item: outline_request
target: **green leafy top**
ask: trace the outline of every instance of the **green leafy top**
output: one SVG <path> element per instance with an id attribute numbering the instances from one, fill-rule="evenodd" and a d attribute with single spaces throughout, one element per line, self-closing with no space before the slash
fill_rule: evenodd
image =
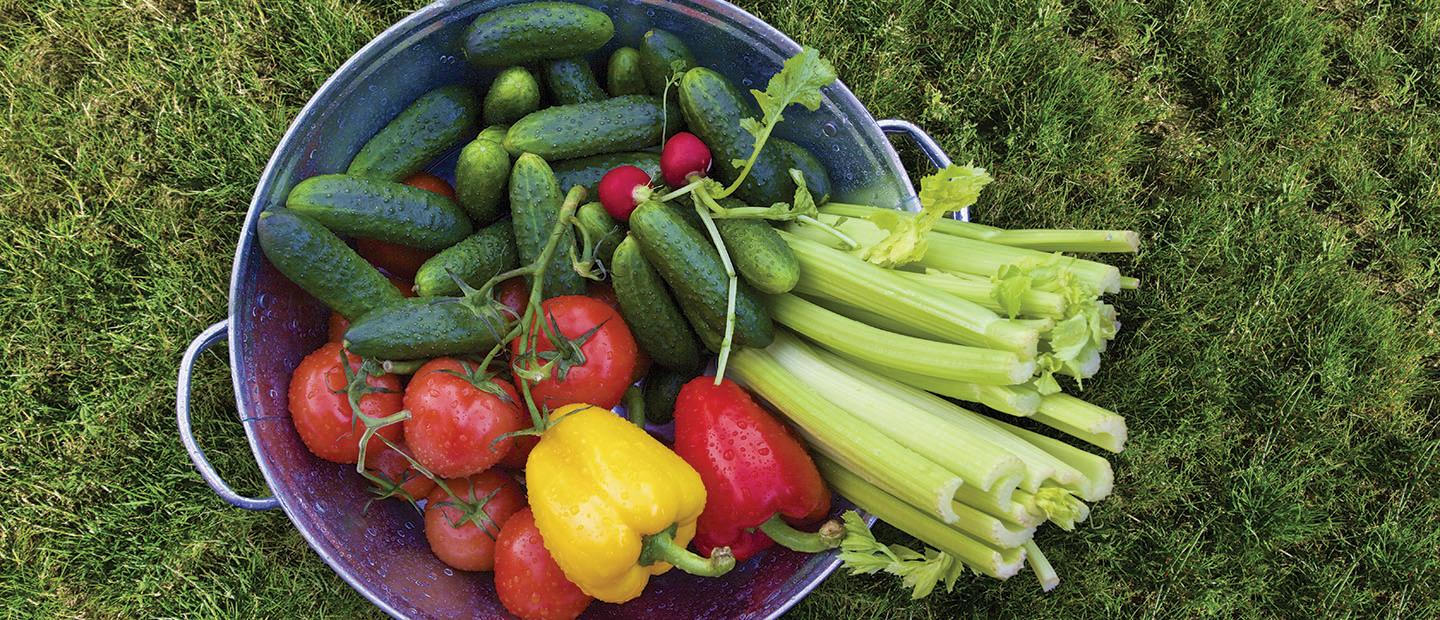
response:
<path id="1" fill-rule="evenodd" d="M 884 545 L 876 540 L 868 527 L 854 510 L 845 512 L 842 516 L 846 533 L 841 545 L 840 557 L 853 574 L 870 574 L 882 571 L 901 577 L 903 585 L 912 588 L 912 599 L 927 597 L 942 580 L 946 585 L 946 592 L 952 591 L 956 580 L 967 569 L 963 563 L 950 554 L 928 548 L 924 554 L 900 545 Z"/>
<path id="2" fill-rule="evenodd" d="M 775 126 L 783 120 L 783 110 L 793 104 L 799 104 L 812 111 L 818 110 L 823 97 L 821 89 L 839 79 L 834 67 L 813 48 L 804 47 L 801 52 L 785 61 L 780 72 L 772 76 L 764 91 L 750 90 L 761 110 L 761 119 L 747 118 L 741 119 L 740 125 L 756 139 L 749 158 L 732 160 L 732 165 L 741 169 L 735 180 L 722 192 L 712 195 L 717 198 L 724 197 L 734 192 L 749 173 Z"/>
<path id="3" fill-rule="evenodd" d="M 959 166 L 952 165 L 922 179 L 919 196 L 922 208 L 918 214 L 912 215 L 901 212 L 880 211 L 867 218 L 888 232 L 887 236 L 875 244 L 862 250 L 861 255 L 866 261 L 885 267 L 894 267 L 921 260 L 928 248 L 926 238 L 936 221 L 948 213 L 959 211 L 974 204 L 981 190 L 994 179 L 984 170 L 972 165 Z"/>
<path id="4" fill-rule="evenodd" d="M 1118 329 L 1113 313 L 1099 299 L 1099 291 L 1080 280 L 1068 267 L 1075 259 L 1056 253 L 1043 260 L 1028 259 L 1002 266 L 991 279 L 995 286 L 992 296 L 1011 319 L 1019 314 L 1022 298 L 1026 292 L 1034 290 L 1060 294 L 1066 303 L 1065 316 L 1052 327 L 1047 337 L 1048 350 L 1039 356 L 1035 387 L 1042 394 L 1052 394 L 1061 390 L 1053 375 L 1060 371 L 1078 378 L 1084 374 L 1083 366 L 1102 350 L 1108 340 L 1113 339 Z"/>

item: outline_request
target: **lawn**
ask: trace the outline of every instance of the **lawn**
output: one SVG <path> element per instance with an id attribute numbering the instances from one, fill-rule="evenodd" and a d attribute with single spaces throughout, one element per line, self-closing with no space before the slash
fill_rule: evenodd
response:
<path id="1" fill-rule="evenodd" d="M 795 618 L 1413 617 L 1440 618 L 1440 428 L 1440 52 L 1440 4 L 1224 0 L 1032 2 L 785 0 L 745 4 L 791 36 L 824 52 L 875 116 L 908 118 L 925 126 L 957 158 L 985 166 L 997 179 L 976 208 L 977 219 L 999 225 L 1128 228 L 1143 232 L 1143 251 L 1120 263 L 1144 288 L 1116 297 L 1126 326 L 1085 397 L 1128 416 L 1130 448 L 1116 459 L 1117 491 L 1074 533 L 1045 530 L 1038 538 L 1065 581 L 1046 595 L 1027 574 L 1005 583 L 965 577 L 954 591 L 913 603 L 891 578 L 835 576 L 792 613 Z M 311 552 L 283 515 L 230 509 L 194 473 L 176 439 L 173 412 L 176 364 L 189 338 L 226 313 L 226 290 L 236 236 L 259 172 L 291 118 L 334 67 L 416 4 L 378 1 L 130 0 L 0 2 L 0 357 L 0 402 L 13 424 L 0 438 L 0 486 L 8 490 L 0 523 L 0 617 L 355 617 L 377 613 Z M 244 493 L 265 493 L 237 420 L 222 351 L 205 356 L 197 379 L 198 433 L 219 467 Z"/>

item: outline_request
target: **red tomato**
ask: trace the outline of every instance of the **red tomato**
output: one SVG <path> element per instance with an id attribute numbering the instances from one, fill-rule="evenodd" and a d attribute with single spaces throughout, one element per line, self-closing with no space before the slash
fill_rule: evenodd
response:
<path id="1" fill-rule="evenodd" d="M 292 375 L 288 392 L 291 417 L 300 437 L 310 451 L 321 458 L 340 463 L 355 464 L 359 457 L 359 438 L 364 429 L 357 421 L 352 429 L 353 411 L 347 399 L 345 373 L 340 364 L 341 344 L 328 343 L 303 359 Z M 364 394 L 360 400 L 361 409 L 369 417 L 384 417 L 402 410 L 401 380 L 393 373 L 367 379 L 367 385 L 388 391 Z M 401 424 L 391 424 L 377 433 L 392 441 L 398 441 L 402 436 Z M 367 448 L 367 456 L 386 447 L 380 436 L 370 438 Z M 358 373 L 361 359 L 357 356 L 346 354 L 352 369 Z"/>
<path id="2" fill-rule="evenodd" d="M 592 599 L 577 586 L 569 581 L 544 546 L 542 536 L 535 524 L 532 511 L 527 507 L 512 515 L 505 523 L 496 542 L 494 565 L 496 591 L 506 609 L 523 620 L 573 620 L 587 608 Z"/>
<path id="3" fill-rule="evenodd" d="M 417 500 L 425 498 L 435 487 L 434 481 L 418 472 L 404 455 L 387 445 L 379 452 L 367 450 L 367 469 L 372 473 L 400 485 L 401 489 L 413 499 Z M 396 444 L 400 450 L 410 452 L 408 447 L 403 441 Z"/>
<path id="4" fill-rule="evenodd" d="M 525 506 L 525 499 L 520 487 L 510 476 L 494 469 L 465 478 L 449 479 L 443 481 L 455 495 L 472 502 L 485 501 L 483 511 L 490 519 L 483 529 L 467 518 L 446 491 L 438 486 L 429 494 L 424 516 L 426 537 L 434 554 L 444 563 L 454 568 L 469 571 L 488 571 L 494 567 L 495 540 L 499 535 L 504 524 L 512 515 Z"/>
<path id="5" fill-rule="evenodd" d="M 554 409 L 567 404 L 583 402 L 610 409 L 618 404 L 625 390 L 631 384 L 636 362 L 637 346 L 628 327 L 615 310 L 601 301 L 585 296 L 561 296 L 542 301 L 544 320 L 558 325 L 560 334 L 573 341 L 594 330 L 580 347 L 585 363 L 562 368 L 557 365 L 549 377 L 530 388 L 537 405 Z M 542 352 L 556 349 L 538 326 L 535 330 L 537 351 Z M 523 343 L 518 338 L 512 342 L 512 354 L 519 355 Z"/>
<path id="6" fill-rule="evenodd" d="M 351 322 L 337 312 L 332 312 L 328 325 L 328 340 L 332 342 L 342 342 L 344 334 Z M 398 289 L 404 297 L 414 297 L 413 282 L 387 275 L 387 279 Z"/>
<path id="7" fill-rule="evenodd" d="M 412 414 L 404 423 L 406 436 L 414 457 L 435 475 L 448 478 L 471 475 L 489 469 L 511 450 L 513 439 L 496 440 L 504 434 L 530 427 L 529 417 L 522 414 L 519 398 L 510 382 L 500 378 L 488 379 L 504 396 L 488 392 L 475 385 L 469 377 L 479 380 L 476 364 L 449 358 L 437 358 L 426 363 L 415 373 L 405 391 L 404 405 Z"/>
<path id="8" fill-rule="evenodd" d="M 515 313 L 517 319 L 522 316 L 528 303 L 530 292 L 530 288 L 522 278 L 516 277 L 501 282 L 495 289 L 495 294 L 498 301 Z"/>
<path id="9" fill-rule="evenodd" d="M 419 172 L 405 179 L 402 183 L 414 187 L 427 190 L 446 197 L 452 200 L 456 200 L 456 195 L 450 184 L 443 179 L 434 175 L 423 172 Z"/>
<path id="10" fill-rule="evenodd" d="M 420 266 L 435 253 L 373 239 L 355 238 L 356 252 L 378 268 L 390 274 L 408 279 L 413 279 Z"/>
<path id="11" fill-rule="evenodd" d="M 499 461 L 498 465 L 515 470 L 520 470 L 525 468 L 530 453 L 539 442 L 541 437 L 530 435 L 514 436 L 514 442 L 511 450 Z"/>

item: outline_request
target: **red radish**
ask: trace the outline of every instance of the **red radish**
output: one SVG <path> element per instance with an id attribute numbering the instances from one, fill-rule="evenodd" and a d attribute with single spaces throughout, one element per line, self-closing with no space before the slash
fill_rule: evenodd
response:
<path id="1" fill-rule="evenodd" d="M 651 192 L 649 186 L 651 180 L 649 174 L 639 167 L 627 165 L 614 168 L 604 175 L 598 184 L 597 191 L 602 206 L 615 219 L 628 222 L 629 215 L 640 203 L 649 198 Z"/>
<path id="2" fill-rule="evenodd" d="M 703 176 L 707 174 L 712 162 L 711 152 L 702 140 L 689 132 L 681 132 L 676 134 L 667 141 L 662 150 L 660 164 L 662 174 L 667 184 L 674 188 L 682 187 L 690 182 L 689 177 L 693 175 Z"/>

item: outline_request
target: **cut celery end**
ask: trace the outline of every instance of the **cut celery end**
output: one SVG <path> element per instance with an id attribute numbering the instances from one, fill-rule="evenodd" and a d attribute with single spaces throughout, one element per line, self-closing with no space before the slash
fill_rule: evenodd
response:
<path id="1" fill-rule="evenodd" d="M 1052 486 L 1045 486 L 1033 494 L 1017 489 L 1013 496 L 1014 501 L 1022 505 L 1033 514 L 1041 515 L 1043 519 L 1054 523 L 1063 530 L 1072 531 L 1076 525 L 1085 521 L 1090 514 L 1089 506 L 1063 488 Z"/>
<path id="2" fill-rule="evenodd" d="M 939 219 L 932 230 L 946 234 L 1011 246 L 1044 251 L 1054 251 L 1084 253 L 1133 253 L 1138 251 L 1139 237 L 1134 231 L 1116 230 L 1021 229 L 1007 229 L 950 219 Z M 830 203 L 820 209 L 822 213 L 852 217 L 865 218 L 882 209 L 868 206 L 836 203 Z"/>
<path id="3" fill-rule="evenodd" d="M 929 270 L 925 273 L 896 270 L 898 275 L 976 303 L 999 314 L 1004 311 L 995 296 L 995 284 L 977 277 L 959 277 L 955 274 L 936 270 Z M 1022 295 L 1019 315 L 1023 318 L 1063 319 L 1068 305 L 1060 294 L 1036 290 L 1029 290 Z"/>
<path id="4" fill-rule="evenodd" d="M 980 437 L 978 424 L 952 423 L 894 397 L 884 384 L 900 385 L 862 370 L 826 352 L 813 348 L 781 330 L 766 351 L 778 364 L 859 420 L 964 480 L 966 485 L 985 490 L 993 489 L 997 483 L 1028 473 L 1020 459 L 1001 447 Z"/>
<path id="5" fill-rule="evenodd" d="M 1140 286 L 1140 281 L 1138 278 L 1130 277 L 1122 277 L 1120 280 L 1120 287 L 1124 290 L 1137 290 Z"/>
<path id="6" fill-rule="evenodd" d="M 952 501 L 962 484 L 961 478 L 897 442 L 834 404 L 784 368 L 764 350 L 745 348 L 733 353 L 730 363 L 730 376 L 768 402 L 795 424 L 813 448 L 890 493 L 947 523 L 957 520 Z"/>
<path id="7" fill-rule="evenodd" d="M 1033 512 L 1023 504 L 1013 499 L 1014 495 L 1018 490 L 1011 488 L 1004 492 L 993 490 L 989 492 L 980 490 L 973 487 L 962 486 L 956 493 L 955 498 L 957 502 L 981 511 L 1013 525 L 1024 528 L 1033 528 L 1044 522 L 1044 514 L 1037 512 Z M 1001 488 L 998 484 L 996 490 Z"/>
<path id="8" fill-rule="evenodd" d="M 1057 573 L 1034 541 L 1030 539 L 1023 546 L 1026 552 L 1027 562 L 1032 571 L 1036 574 L 1037 579 L 1042 587 L 1042 591 L 1049 592 L 1059 585 L 1060 579 Z"/>
<path id="9" fill-rule="evenodd" d="M 836 491 L 865 511 L 933 547 L 950 554 L 981 573 L 1002 580 L 1017 574 L 1023 563 L 1025 554 L 1022 548 L 996 549 L 958 529 L 955 525 L 939 522 L 928 514 L 904 502 L 849 471 L 840 463 L 821 456 L 816 459 L 817 468 Z"/>
<path id="10" fill-rule="evenodd" d="M 1035 362 L 1022 360 L 1012 352 L 931 341 L 883 330 L 843 316 L 791 294 L 770 296 L 768 306 L 774 319 L 794 331 L 830 349 L 884 366 L 919 374 L 932 375 L 944 380 L 996 385 L 1013 385 L 1025 382 L 1035 372 Z"/>
<path id="11" fill-rule="evenodd" d="M 1128 432 L 1124 418 L 1116 413 L 1067 394 L 1059 393 L 1043 396 L 1039 409 L 1031 418 L 1083 441 L 1114 453 L 1123 451 Z"/>
<path id="12" fill-rule="evenodd" d="M 1067 488 L 1089 502 L 1096 502 L 1108 497 L 1113 490 L 1114 482 L 1113 468 L 1107 459 L 1073 446 L 1067 443 L 1020 427 L 1007 424 L 1001 421 L 993 421 L 1016 435 L 1067 463 L 1085 476 L 1087 484 L 1081 487 Z"/>
<path id="13" fill-rule="evenodd" d="M 780 231 L 800 263 L 802 273 L 794 292 L 835 300 L 892 318 L 905 324 L 926 325 L 947 335 L 951 342 L 1014 352 L 1027 360 L 1035 355 L 1039 340 L 1039 330 L 1001 317 L 982 306 L 947 293 L 936 291 L 897 275 L 894 271 L 870 264 L 855 256 L 800 237 L 785 231 Z"/>
<path id="14" fill-rule="evenodd" d="M 1002 413 L 1022 417 L 1031 416 L 1038 408 L 1042 398 L 1037 392 L 1024 386 L 1008 386 L 986 385 L 946 380 L 882 366 L 850 356 L 844 357 L 870 371 L 895 380 L 907 385 L 952 398 L 984 405 Z"/>

